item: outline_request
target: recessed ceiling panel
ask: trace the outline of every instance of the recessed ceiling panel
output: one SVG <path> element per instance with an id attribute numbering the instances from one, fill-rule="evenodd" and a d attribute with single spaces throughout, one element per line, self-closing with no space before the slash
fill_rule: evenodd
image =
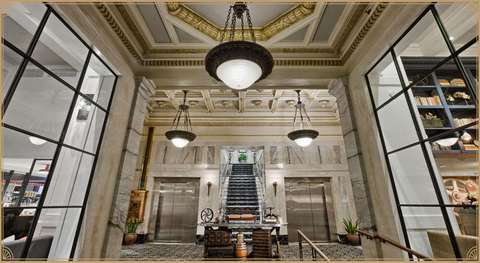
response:
<path id="1" fill-rule="evenodd" d="M 203 43 L 202 41 L 193 36 L 179 28 L 175 26 L 174 27 L 180 43 Z"/>
<path id="2" fill-rule="evenodd" d="M 141 14 L 151 33 L 156 43 L 171 43 L 171 40 L 167 32 L 164 24 L 155 5 L 153 4 L 136 4 Z"/>
<path id="3" fill-rule="evenodd" d="M 254 27 L 261 27 L 265 25 L 274 19 L 281 15 L 296 5 L 289 3 L 277 3 L 275 4 L 250 4 L 247 6 L 250 11 L 252 23 Z M 191 9 L 221 28 L 224 28 L 230 4 L 196 4 L 192 3 L 187 5 Z M 240 20 L 237 20 L 236 26 L 240 28 Z M 245 17 L 245 27 L 248 27 Z M 231 23 L 231 18 L 230 16 L 229 27 Z"/>
<path id="4" fill-rule="evenodd" d="M 287 37 L 280 41 L 281 42 L 302 42 L 305 38 L 307 31 L 309 27 L 308 25 L 299 30 Z"/>
<path id="5" fill-rule="evenodd" d="M 340 16 L 345 8 L 345 5 L 335 4 L 328 4 L 325 10 L 321 19 L 318 27 L 314 36 L 313 41 L 328 41 L 329 38 L 338 21 Z"/>

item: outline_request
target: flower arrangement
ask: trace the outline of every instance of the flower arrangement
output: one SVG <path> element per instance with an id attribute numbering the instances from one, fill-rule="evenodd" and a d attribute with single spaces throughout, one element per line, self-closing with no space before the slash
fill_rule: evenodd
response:
<path id="1" fill-rule="evenodd" d="M 137 227 L 140 222 L 140 220 L 138 219 L 133 219 L 133 214 L 128 222 L 128 233 L 136 233 Z"/>
<path id="2" fill-rule="evenodd" d="M 466 197 L 467 197 L 467 200 L 469 200 L 473 202 L 478 200 L 471 194 L 469 192 Z"/>
<path id="3" fill-rule="evenodd" d="M 247 160 L 247 156 L 244 154 L 240 154 L 238 158 L 239 161 L 245 160 L 246 161 Z"/>

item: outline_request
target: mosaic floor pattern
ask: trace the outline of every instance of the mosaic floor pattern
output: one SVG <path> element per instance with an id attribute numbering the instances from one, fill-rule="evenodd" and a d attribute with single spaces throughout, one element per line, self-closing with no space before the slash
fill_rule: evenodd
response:
<path id="1" fill-rule="evenodd" d="M 136 244 L 121 251 L 121 260 L 156 260 L 158 261 L 165 260 L 171 261 L 172 260 L 188 261 L 193 260 L 202 260 L 204 245 L 157 244 L 155 243 L 147 243 L 143 244 Z M 318 244 L 317 247 L 331 260 L 359 260 L 363 259 L 363 250 L 348 245 L 336 244 Z M 282 258 L 290 260 L 299 260 L 299 254 L 298 245 L 281 245 Z M 303 249 L 304 260 L 312 260 L 312 253 L 311 249 L 308 245 L 304 244 Z M 252 251 L 252 246 L 247 246 L 248 253 Z M 273 251 L 276 251 L 276 247 L 273 245 Z"/>

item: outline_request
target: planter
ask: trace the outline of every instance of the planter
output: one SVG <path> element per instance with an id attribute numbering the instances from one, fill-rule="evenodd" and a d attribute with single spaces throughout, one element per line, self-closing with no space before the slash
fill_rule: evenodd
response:
<path id="1" fill-rule="evenodd" d="M 246 162 L 246 160 L 239 160 L 240 165 L 241 164 L 245 164 Z"/>
<path id="2" fill-rule="evenodd" d="M 134 245 L 137 238 L 137 234 L 135 233 L 127 233 L 126 235 L 125 233 L 124 240 L 124 244 L 128 246 L 130 245 Z"/>
<path id="3" fill-rule="evenodd" d="M 337 233 L 338 237 L 337 239 L 340 244 L 348 244 L 347 237 L 347 235 L 345 234 L 338 234 Z"/>
<path id="4" fill-rule="evenodd" d="M 349 244 L 353 246 L 359 246 L 360 244 L 360 236 L 357 234 L 347 234 L 348 245 Z"/>
<path id="5" fill-rule="evenodd" d="M 246 259 L 247 257 L 247 248 L 245 243 L 241 244 L 235 244 L 235 248 L 234 257 L 237 258 Z"/>

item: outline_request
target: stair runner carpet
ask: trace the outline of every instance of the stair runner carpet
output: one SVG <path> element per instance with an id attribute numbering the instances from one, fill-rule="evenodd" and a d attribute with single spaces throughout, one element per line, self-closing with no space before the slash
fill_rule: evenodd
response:
<path id="1" fill-rule="evenodd" d="M 234 211 L 227 212 L 226 215 L 241 214 L 251 214 L 255 217 L 255 212 L 244 212 L 241 210 L 255 210 L 258 217 L 260 214 L 259 199 L 256 179 L 256 177 L 253 173 L 253 164 L 232 164 L 232 172 L 229 177 L 226 189 L 226 210 L 232 210 Z M 235 243 L 236 239 L 236 235 L 241 231 L 244 235 L 244 239 L 247 244 L 251 244 L 252 242 L 253 229 L 247 225 L 252 221 L 235 221 L 231 220 L 230 223 L 246 223 L 245 227 L 232 228 L 232 238 Z"/>

